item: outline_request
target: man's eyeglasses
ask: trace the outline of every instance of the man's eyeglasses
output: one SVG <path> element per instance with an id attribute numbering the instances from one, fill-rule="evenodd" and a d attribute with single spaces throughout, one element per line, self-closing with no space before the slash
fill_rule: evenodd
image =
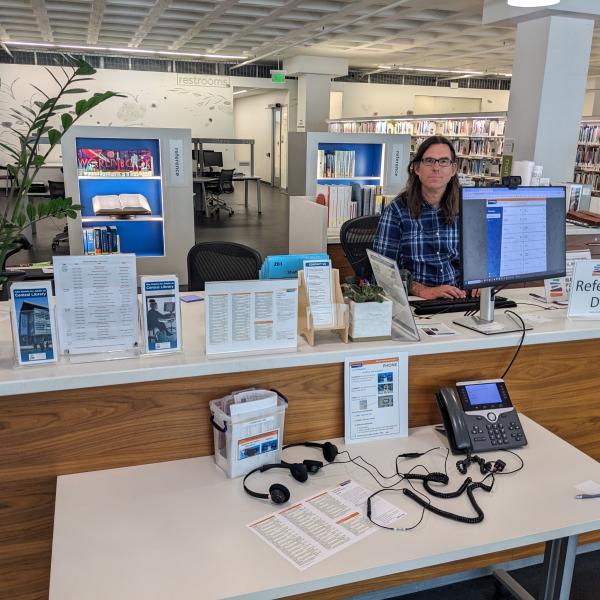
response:
<path id="1" fill-rule="evenodd" d="M 422 158 L 420 162 L 424 165 L 428 167 L 433 167 L 436 163 L 441 167 L 450 167 L 453 163 L 452 159 L 445 157 L 437 159 L 432 157 L 426 157 Z"/>

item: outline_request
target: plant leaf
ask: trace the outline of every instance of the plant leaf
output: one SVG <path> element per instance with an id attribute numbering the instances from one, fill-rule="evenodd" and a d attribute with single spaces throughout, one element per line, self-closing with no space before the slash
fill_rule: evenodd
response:
<path id="1" fill-rule="evenodd" d="M 77 67 L 75 71 L 75 76 L 84 76 L 96 74 L 96 70 L 88 63 L 82 59 L 73 59 Z"/>
<path id="2" fill-rule="evenodd" d="M 53 146 L 57 144 L 60 140 L 62 135 L 61 132 L 55 129 L 50 129 L 48 132 L 48 136 L 50 144 L 51 145 Z"/>
<path id="3" fill-rule="evenodd" d="M 30 203 L 31 204 L 28 204 L 26 209 L 27 211 L 27 215 L 30 221 L 34 220 L 36 216 L 36 209 L 35 205 Z"/>
<path id="4" fill-rule="evenodd" d="M 61 123 L 64 131 L 65 131 L 72 125 L 73 121 L 73 117 L 68 113 L 63 113 L 61 116 Z"/>
<path id="5" fill-rule="evenodd" d="M 82 88 L 71 88 L 69 89 L 65 89 L 64 92 L 66 94 L 76 94 L 87 93 L 87 90 Z"/>
<path id="6" fill-rule="evenodd" d="M 75 111 L 77 116 L 81 116 L 83 114 L 88 110 L 87 105 L 88 105 L 88 101 L 84 99 L 77 101 L 75 105 Z"/>

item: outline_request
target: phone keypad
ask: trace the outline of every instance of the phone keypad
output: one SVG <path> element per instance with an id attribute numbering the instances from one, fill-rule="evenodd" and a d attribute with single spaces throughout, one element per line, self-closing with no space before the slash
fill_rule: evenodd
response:
<path id="1" fill-rule="evenodd" d="M 486 426 L 490 440 L 492 446 L 497 446 L 505 445 L 509 443 L 507 432 L 505 426 L 502 424 L 487 424 Z"/>

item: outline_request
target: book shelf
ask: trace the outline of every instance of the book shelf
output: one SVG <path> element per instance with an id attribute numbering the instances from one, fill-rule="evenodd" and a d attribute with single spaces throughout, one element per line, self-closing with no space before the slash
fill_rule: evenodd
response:
<path id="1" fill-rule="evenodd" d="M 139 128 L 73 127 L 63 141 L 64 172 L 66 192 L 82 207 L 77 219 L 69 222 L 70 254 L 134 253 L 137 257 L 138 273 L 142 275 L 178 274 L 181 284 L 187 283 L 186 262 L 187 252 L 194 243 L 191 147 L 190 130 Z"/>
<path id="2" fill-rule="evenodd" d="M 592 186 L 592 196 L 600 196 L 600 117 L 588 117 L 583 119 L 580 128 L 575 165 L 575 173 L 574 182 L 588 184 Z"/>
<path id="3" fill-rule="evenodd" d="M 331 133 L 325 132 L 310 132 L 306 133 L 289 133 L 289 157 L 294 157 L 288 168 L 289 179 L 288 186 L 290 197 L 320 195 L 328 210 L 328 236 L 339 234 L 339 228 L 344 221 L 352 217 L 378 214 L 382 210 L 385 196 L 394 196 L 401 191 L 406 181 L 410 149 L 410 139 L 409 135 Z"/>
<path id="4" fill-rule="evenodd" d="M 95 243 L 95 254 L 116 252 L 135 253 L 139 257 L 165 257 L 162 179 L 160 175 L 161 159 L 158 139 L 80 138 L 76 139 L 78 181 L 83 233 L 84 252 L 93 253 L 94 247 L 90 248 L 86 241 L 90 229 L 100 230 L 101 244 Z M 152 215 L 128 214 L 98 215 L 93 208 L 93 197 L 102 198 L 118 197 L 123 194 L 140 196 L 146 199 Z M 114 229 L 120 244 L 103 243 L 104 234 L 108 231 L 109 237 Z"/>
<path id="5" fill-rule="evenodd" d="M 481 182 L 499 182 L 500 167 L 506 119 L 506 113 L 476 113 L 461 115 L 448 115 L 396 116 L 329 120 L 329 131 L 334 133 L 395 134 L 411 135 L 411 156 L 422 142 L 431 135 L 443 135 L 452 141 L 458 160 L 457 167 L 460 174 L 470 177 Z"/>

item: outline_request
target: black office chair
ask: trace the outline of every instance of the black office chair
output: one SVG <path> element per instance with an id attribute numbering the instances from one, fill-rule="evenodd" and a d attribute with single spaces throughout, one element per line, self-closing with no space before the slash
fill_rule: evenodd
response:
<path id="1" fill-rule="evenodd" d="M 340 241 L 345 254 L 353 269 L 356 275 L 355 280 L 366 279 L 370 281 L 373 279 L 373 274 L 366 250 L 373 248 L 373 243 L 380 217 L 380 215 L 358 217 L 344 222 L 340 231 Z"/>
<path id="2" fill-rule="evenodd" d="M 209 182 L 206 184 L 206 188 L 209 193 L 207 200 L 207 207 L 211 216 L 221 210 L 227 211 L 229 216 L 233 215 L 234 211 L 225 201 L 220 198 L 221 195 L 231 193 L 234 191 L 233 184 L 233 177 L 234 169 L 221 169 L 219 176 L 219 180 L 216 182 Z"/>
<path id="3" fill-rule="evenodd" d="M 58 198 L 65 198 L 65 187 L 63 181 L 48 181 L 48 189 L 51 199 Z M 68 225 L 65 224 L 63 231 L 54 236 L 51 246 L 52 250 L 54 251 L 58 249 L 61 243 L 65 243 L 68 245 L 69 241 L 68 230 Z"/>
<path id="4" fill-rule="evenodd" d="M 252 248 L 238 243 L 230 242 L 202 242 L 193 246 L 188 253 L 187 259 L 188 273 L 188 290 L 204 291 L 206 281 L 230 281 L 258 279 L 262 259 L 260 253 Z"/>

